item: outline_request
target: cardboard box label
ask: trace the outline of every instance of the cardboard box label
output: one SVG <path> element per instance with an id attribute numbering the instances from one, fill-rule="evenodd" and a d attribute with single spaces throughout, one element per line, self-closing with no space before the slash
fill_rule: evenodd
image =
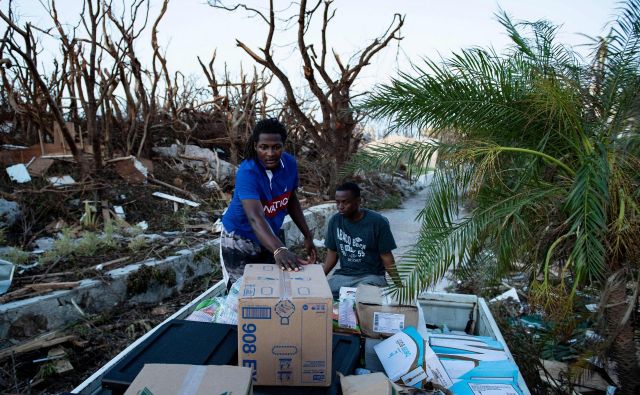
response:
<path id="1" fill-rule="evenodd" d="M 509 384 L 495 384 L 473 383 L 469 383 L 469 386 L 474 395 L 519 395 L 519 392 L 515 389 L 513 385 Z"/>
<path id="2" fill-rule="evenodd" d="M 379 333 L 396 333 L 402 331 L 404 328 L 405 318 L 403 314 L 386 313 L 378 312 L 374 312 L 373 331 Z"/>
<path id="3" fill-rule="evenodd" d="M 404 305 L 390 295 L 384 295 L 384 288 L 361 284 L 358 286 L 356 296 L 356 308 L 362 334 L 371 338 L 381 338 L 399 333 L 405 328 L 418 325 L 418 308 L 415 301 Z"/>

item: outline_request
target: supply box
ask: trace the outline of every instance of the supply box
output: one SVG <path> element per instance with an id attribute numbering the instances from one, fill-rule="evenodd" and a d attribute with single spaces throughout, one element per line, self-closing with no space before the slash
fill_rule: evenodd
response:
<path id="1" fill-rule="evenodd" d="M 395 299 L 388 295 L 383 295 L 384 288 L 367 285 L 361 285 L 357 287 L 356 298 L 356 303 L 357 313 L 363 335 L 370 338 L 381 338 L 390 336 L 401 331 L 410 326 L 417 327 L 418 321 L 418 309 L 415 303 L 405 304 L 401 304 Z"/>
<path id="2" fill-rule="evenodd" d="M 191 394 L 195 395 L 226 394 L 248 395 L 252 394 L 251 369 L 234 366 L 230 366 L 167 364 L 146 364 L 127 390 L 125 395 L 149 394 L 158 395 Z"/>
<path id="3" fill-rule="evenodd" d="M 282 271 L 278 266 L 271 264 L 250 264 L 245 266 L 244 281 L 239 296 L 238 319 L 238 365 L 253 369 L 253 385 L 322 386 L 331 385 L 332 367 L 332 295 L 322 267 L 318 265 L 303 266 L 299 272 Z"/>

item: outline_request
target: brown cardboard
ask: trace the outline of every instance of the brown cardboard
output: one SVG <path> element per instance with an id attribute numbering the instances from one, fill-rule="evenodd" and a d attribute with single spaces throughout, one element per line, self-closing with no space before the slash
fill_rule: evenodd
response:
<path id="1" fill-rule="evenodd" d="M 402 304 L 389 295 L 383 295 L 384 288 L 377 287 L 369 285 L 359 285 L 356 294 L 356 309 L 362 333 L 367 337 L 374 338 L 381 338 L 390 336 L 409 326 L 417 327 L 418 321 L 418 310 L 415 303 L 407 304 Z M 393 325 L 388 325 L 384 323 L 396 323 Z"/>
<path id="2" fill-rule="evenodd" d="M 391 383 L 385 374 L 381 372 L 362 375 L 357 375 L 345 376 L 338 372 L 343 395 L 390 395 L 399 393 L 401 387 L 393 383 Z"/>
<path id="3" fill-rule="evenodd" d="M 173 395 L 177 394 L 192 395 L 230 394 L 239 395 L 252 395 L 251 369 L 234 366 L 221 366 L 209 365 L 205 366 L 195 365 L 165 364 L 146 364 L 126 391 L 124 395 L 136 395 L 140 394 L 157 395 Z"/>
<path id="4" fill-rule="evenodd" d="M 283 271 L 274 264 L 250 264 L 245 267 L 242 286 L 239 295 L 238 318 L 238 358 L 240 366 L 250 367 L 254 370 L 253 383 L 259 385 L 316 386 L 327 386 L 331 385 L 332 337 L 332 295 L 321 265 L 313 265 L 303 266 L 300 272 Z"/>

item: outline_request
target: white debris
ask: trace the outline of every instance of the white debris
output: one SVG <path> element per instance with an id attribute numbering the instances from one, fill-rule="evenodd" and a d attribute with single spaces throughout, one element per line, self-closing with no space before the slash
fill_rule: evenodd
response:
<path id="1" fill-rule="evenodd" d="M 148 170 L 138 159 L 134 157 L 133 160 L 134 167 L 142 174 L 143 174 L 146 179 L 148 176 Z"/>
<path id="2" fill-rule="evenodd" d="M 166 194 L 161 192 L 154 192 L 153 195 L 154 196 L 179 203 L 185 204 L 192 207 L 199 207 L 200 205 L 201 204 L 192 201 L 175 196 Z"/>
<path id="3" fill-rule="evenodd" d="M 0 147 L 4 150 L 24 150 L 29 148 L 30 147 L 15 145 L 9 144 L 5 144 L 1 146 Z"/>
<path id="4" fill-rule="evenodd" d="M 320 240 L 316 239 L 313 239 L 313 243 L 316 248 L 324 248 L 325 246 L 325 241 L 324 239 Z"/>
<path id="5" fill-rule="evenodd" d="M 598 311 L 598 305 L 596 304 L 589 304 L 585 305 L 585 307 L 589 312 L 594 313 Z"/>
<path id="6" fill-rule="evenodd" d="M 143 230 L 147 230 L 149 226 L 147 222 L 146 221 L 142 221 L 140 222 L 139 222 L 134 226 L 138 227 Z"/>
<path id="7" fill-rule="evenodd" d="M 19 183 L 23 183 L 30 182 L 31 178 L 28 172 L 27 167 L 23 164 L 18 164 L 5 168 L 11 180 Z"/>
<path id="8" fill-rule="evenodd" d="M 75 184 L 75 180 L 69 175 L 63 175 L 65 176 L 61 176 L 49 177 L 48 180 L 53 186 L 58 187 L 62 187 L 69 186 Z"/>
<path id="9" fill-rule="evenodd" d="M 202 185 L 203 188 L 209 190 L 219 190 L 220 188 L 217 182 L 212 180 L 211 180 Z"/>
<path id="10" fill-rule="evenodd" d="M 517 292 L 515 288 L 512 288 L 502 294 L 497 296 L 489 301 L 492 303 L 498 301 L 502 301 L 510 298 L 514 300 L 516 302 L 520 303 L 520 300 L 518 296 Z"/>
<path id="11" fill-rule="evenodd" d="M 114 205 L 114 211 L 119 219 L 125 220 L 125 214 L 124 210 L 122 206 L 118 206 Z"/>

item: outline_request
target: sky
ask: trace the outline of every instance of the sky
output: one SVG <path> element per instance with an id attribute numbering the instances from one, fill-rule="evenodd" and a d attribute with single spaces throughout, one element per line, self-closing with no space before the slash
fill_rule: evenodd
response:
<path id="1" fill-rule="evenodd" d="M 364 69 L 353 91 L 366 91 L 375 84 L 386 82 L 400 70 L 409 70 L 409 60 L 419 64 L 421 58 L 445 58 L 455 51 L 473 46 L 492 47 L 500 51 L 508 44 L 508 38 L 494 15 L 502 9 L 514 20 L 534 20 L 545 19 L 562 26 L 559 35 L 560 41 L 575 46 L 590 42 L 581 33 L 593 37 L 604 35 L 604 25 L 615 16 L 619 2 L 611 0 L 369 0 L 335 0 L 336 16 L 329 26 L 328 37 L 329 46 L 339 53 L 344 62 L 386 30 L 396 12 L 406 16 L 405 24 L 401 31 L 403 38 L 400 42 L 394 41 L 374 58 L 372 64 Z M 199 55 L 207 63 L 213 51 L 217 49 L 216 72 L 222 74 L 225 62 L 232 76 L 239 73 L 240 67 L 250 71 L 254 65 L 251 58 L 234 44 L 237 38 L 256 51 L 264 44 L 267 28 L 263 21 L 242 11 L 230 12 L 214 9 L 201 0 L 171 0 L 165 16 L 159 26 L 159 43 L 166 52 L 170 72 L 180 71 L 186 75 L 193 75 L 205 82 L 197 59 Z M 290 33 L 277 31 L 274 56 L 278 62 L 292 77 L 293 85 L 302 85 L 301 61 L 292 48 L 296 37 Z M 40 26 L 51 26 L 50 22 L 42 11 L 41 0 L 14 0 L 17 15 Z M 81 8 L 82 0 L 58 0 L 57 4 L 63 19 L 69 22 L 77 21 Z M 150 65 L 151 47 L 148 34 L 141 36 L 137 49 L 143 64 Z M 288 1 L 275 0 L 276 8 L 293 14 L 296 8 Z M 151 0 L 150 25 L 160 10 L 161 0 Z M 266 0 L 247 0 L 252 7 L 264 9 L 268 4 Z M 0 0 L 0 8 L 6 11 L 8 0 Z M 587 55 L 589 48 L 582 46 L 578 50 Z M 41 56 L 44 67 L 48 58 Z M 55 50 L 49 45 L 45 52 Z M 331 62 L 331 72 L 337 69 Z"/>

